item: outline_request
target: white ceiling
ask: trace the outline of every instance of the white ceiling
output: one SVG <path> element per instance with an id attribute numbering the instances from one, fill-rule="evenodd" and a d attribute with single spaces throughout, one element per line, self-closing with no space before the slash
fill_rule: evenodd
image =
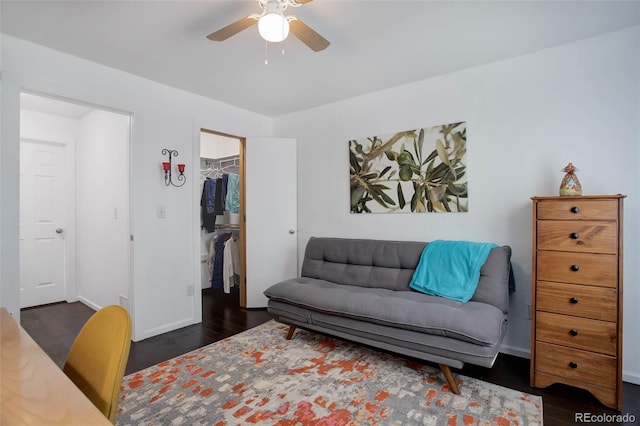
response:
<path id="1" fill-rule="evenodd" d="M 286 12 L 301 19 L 332 43 L 326 50 L 315 54 L 292 35 L 282 43 L 268 45 L 269 64 L 265 65 L 265 45 L 254 26 L 222 42 L 209 41 L 206 36 L 217 29 L 259 10 L 256 0 L 144 1 L 1 1 L 1 32 L 178 88 L 272 117 L 306 109 L 362 94 L 505 59 L 640 24 L 640 1 L 607 0 L 603 1 L 517 1 L 418 1 L 317 0 Z"/>

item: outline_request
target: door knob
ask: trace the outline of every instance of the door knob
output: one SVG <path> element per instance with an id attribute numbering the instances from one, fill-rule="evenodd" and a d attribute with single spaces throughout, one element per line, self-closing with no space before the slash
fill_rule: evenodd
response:
<path id="1" fill-rule="evenodd" d="M 289 229 L 288 233 L 290 234 L 294 234 L 295 232 L 295 230 L 293 229 Z"/>
<path id="2" fill-rule="evenodd" d="M 63 229 L 61 228 L 56 228 L 55 232 L 58 234 L 62 234 L 63 233 Z"/>

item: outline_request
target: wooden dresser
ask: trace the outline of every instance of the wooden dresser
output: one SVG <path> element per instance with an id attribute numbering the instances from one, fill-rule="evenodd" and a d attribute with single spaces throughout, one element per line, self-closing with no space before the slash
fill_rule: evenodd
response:
<path id="1" fill-rule="evenodd" d="M 532 304 L 531 365 L 530 375 L 531 387 L 545 387 L 555 383 L 563 383 L 588 390 L 605 405 L 618 410 L 622 410 L 622 380 L 623 232 L 623 195 L 600 196 L 533 197 Z"/>

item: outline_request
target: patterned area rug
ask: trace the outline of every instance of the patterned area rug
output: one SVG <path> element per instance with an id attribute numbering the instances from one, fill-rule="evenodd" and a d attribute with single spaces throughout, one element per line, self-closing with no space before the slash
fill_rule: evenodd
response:
<path id="1" fill-rule="evenodd" d="M 299 329 L 290 342 L 284 338 L 288 327 L 274 321 L 270 321 L 255 328 L 125 377 L 119 403 L 117 425 L 245 425 L 249 424 L 290 426 L 303 425 L 542 425 L 542 399 L 538 397 L 455 374 L 462 395 L 453 395 L 438 368 Z"/>

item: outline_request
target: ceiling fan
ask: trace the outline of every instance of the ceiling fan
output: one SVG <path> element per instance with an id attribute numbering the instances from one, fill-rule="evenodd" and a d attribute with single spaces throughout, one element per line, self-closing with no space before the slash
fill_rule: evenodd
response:
<path id="1" fill-rule="evenodd" d="M 213 41 L 223 41 L 232 36 L 257 23 L 260 35 L 267 41 L 272 42 L 280 42 L 287 38 L 289 31 L 311 49 L 316 52 L 324 50 L 331 43 L 303 22 L 293 16 L 285 16 L 284 11 L 289 7 L 298 7 L 313 0 L 257 0 L 263 11 L 259 14 L 253 14 L 239 20 L 207 36 L 207 38 Z"/>

